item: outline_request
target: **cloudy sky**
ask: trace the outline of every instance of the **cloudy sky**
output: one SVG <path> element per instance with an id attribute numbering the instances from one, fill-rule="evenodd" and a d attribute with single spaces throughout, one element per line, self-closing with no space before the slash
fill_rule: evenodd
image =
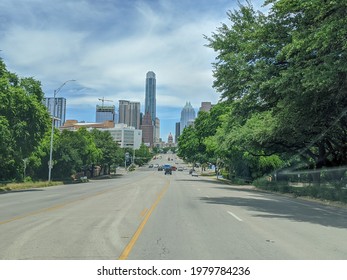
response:
<path id="1" fill-rule="evenodd" d="M 17 73 L 20 77 L 33 77 L 40 81 L 47 97 L 53 96 L 54 90 L 67 80 L 76 79 L 65 85 L 57 96 L 67 98 L 67 119 L 76 119 L 80 121 L 95 121 L 95 105 L 100 104 L 99 97 L 114 101 L 106 104 L 118 106 L 118 101 L 122 99 L 141 102 L 143 112 L 145 96 L 145 79 L 147 71 L 155 71 L 157 80 L 157 115 L 161 121 L 161 136 L 166 142 L 169 132 L 175 133 L 175 123 L 179 121 L 181 109 L 189 100 L 197 112 L 202 101 L 218 102 L 219 96 L 213 88 L 212 63 L 217 55 L 213 50 L 204 46 L 207 42 L 202 35 L 210 36 L 222 23 L 227 23 L 227 11 L 238 7 L 238 1 L 233 0 L 49 0 L 0 0 L 0 54 L 9 71 Z M 253 0 L 254 7 L 260 7 L 263 1 Z"/>

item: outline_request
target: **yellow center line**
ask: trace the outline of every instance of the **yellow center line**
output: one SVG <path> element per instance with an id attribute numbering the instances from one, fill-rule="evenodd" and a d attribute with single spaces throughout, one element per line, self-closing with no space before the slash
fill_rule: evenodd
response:
<path id="1" fill-rule="evenodd" d="M 127 259 L 135 244 L 143 230 L 146 224 L 152 213 L 155 209 L 166 192 L 169 187 L 170 181 L 168 181 L 168 182 L 158 196 L 156 200 L 151 207 L 144 218 L 131 239 L 121 254 L 118 259 L 121 260 L 125 260 Z"/>
<path id="2" fill-rule="evenodd" d="M 148 208 L 147 208 L 143 209 L 143 210 L 140 214 L 141 217 L 144 217 L 146 214 L 148 210 Z"/>

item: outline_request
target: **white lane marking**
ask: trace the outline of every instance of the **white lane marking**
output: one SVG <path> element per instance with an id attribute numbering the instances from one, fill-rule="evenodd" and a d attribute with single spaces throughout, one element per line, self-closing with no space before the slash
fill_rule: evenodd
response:
<path id="1" fill-rule="evenodd" d="M 243 220 L 233 213 L 229 211 L 227 211 L 229 214 L 239 221 L 242 222 Z"/>

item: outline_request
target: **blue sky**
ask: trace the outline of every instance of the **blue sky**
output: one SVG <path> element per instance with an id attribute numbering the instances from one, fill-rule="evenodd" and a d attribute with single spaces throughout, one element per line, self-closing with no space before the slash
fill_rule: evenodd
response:
<path id="1" fill-rule="evenodd" d="M 175 133 L 175 124 L 180 118 L 180 113 L 186 102 L 190 101 L 197 112 L 202 101 L 218 102 L 219 96 L 212 87 L 213 81 L 212 64 L 217 54 L 211 49 L 204 46 L 207 42 L 202 35 L 210 36 L 223 23 L 227 23 L 227 11 L 238 7 L 238 1 L 232 0 L 58 0 L 0 0 L 0 54 L 9 70 L 23 77 L 33 77 L 41 82 L 46 96 L 50 97 L 59 86 L 67 80 L 73 79 L 77 81 L 66 84 L 57 96 L 67 98 L 67 119 L 76 119 L 80 121 L 95 121 L 95 106 L 100 103 L 99 98 L 110 99 L 118 108 L 118 100 L 140 101 L 143 109 L 145 97 L 145 79 L 147 71 L 155 71 L 157 80 L 157 115 L 161 121 L 161 136 L 166 142 L 169 132 Z M 259 9 L 263 1 L 254 0 L 253 5 Z"/>

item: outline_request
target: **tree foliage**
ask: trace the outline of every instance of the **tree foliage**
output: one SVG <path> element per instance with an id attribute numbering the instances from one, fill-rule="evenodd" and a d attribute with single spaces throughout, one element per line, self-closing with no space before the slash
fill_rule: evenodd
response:
<path id="1" fill-rule="evenodd" d="M 42 103 L 43 94 L 40 83 L 32 78 L 19 78 L 16 74 L 9 72 L 0 58 L 0 140 L 1 144 L 0 153 L 0 176 L 1 180 L 20 179 L 23 173 L 23 160 L 29 157 L 34 150 L 38 147 L 45 134 L 49 128 L 49 115 L 47 110 Z"/>
<path id="2" fill-rule="evenodd" d="M 228 108 L 225 103 L 219 103 L 212 108 L 210 112 L 199 111 L 197 119 L 196 117 L 195 121 L 193 126 L 186 127 L 183 131 L 178 140 L 178 147 L 179 145 L 178 155 L 185 160 L 192 163 L 206 163 L 208 162 L 213 163 L 217 162 L 213 150 L 208 150 L 206 144 L 207 139 L 212 136 L 216 133 L 217 129 L 221 124 L 221 116 L 227 112 Z"/>
<path id="3" fill-rule="evenodd" d="M 197 118 L 194 128 L 184 131 L 179 141 L 180 155 L 188 159 L 196 157 L 202 151 L 222 160 L 231 173 L 242 176 L 256 178 L 287 163 L 291 157 L 303 160 L 308 168 L 317 168 L 346 165 L 347 161 L 347 58 L 346 1 L 333 1 L 269 0 L 265 3 L 271 5 L 268 15 L 255 11 L 250 2 L 227 14 L 229 22 L 221 25 L 211 37 L 206 37 L 208 42 L 207 46 L 214 49 L 218 53 L 214 64 L 214 86 L 229 109 L 229 113 L 222 114 L 223 120 L 216 130 L 210 128 L 205 124 L 209 121 Z M 205 149 L 200 150 L 202 142 Z"/>
<path id="4" fill-rule="evenodd" d="M 146 145 L 142 144 L 141 145 L 139 149 L 135 151 L 135 164 L 141 166 L 147 163 L 151 160 L 152 156 L 149 149 Z"/>

